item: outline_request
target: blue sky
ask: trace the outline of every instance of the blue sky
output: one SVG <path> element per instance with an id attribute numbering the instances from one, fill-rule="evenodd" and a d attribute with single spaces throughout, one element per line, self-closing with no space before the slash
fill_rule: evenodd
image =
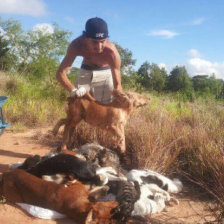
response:
<path id="1" fill-rule="evenodd" d="M 135 68 L 138 69 L 143 62 L 147 61 L 164 66 L 169 72 L 175 65 L 185 65 L 190 75 L 205 74 L 215 73 L 217 78 L 224 78 L 224 0 L 121 0 L 115 0 L 111 1 L 101 0 L 10 0 L 0 0 L 0 15 L 5 19 L 12 18 L 20 21 L 24 29 L 30 29 L 41 24 L 49 24 L 49 26 L 54 22 L 58 23 L 60 27 L 73 32 L 72 40 L 80 35 L 84 28 L 86 20 L 92 17 L 98 16 L 107 21 L 109 29 L 110 40 L 118 42 L 122 47 L 127 48 L 132 51 L 134 59 L 138 59 Z M 75 65 L 80 63 L 81 59 L 79 57 Z"/>

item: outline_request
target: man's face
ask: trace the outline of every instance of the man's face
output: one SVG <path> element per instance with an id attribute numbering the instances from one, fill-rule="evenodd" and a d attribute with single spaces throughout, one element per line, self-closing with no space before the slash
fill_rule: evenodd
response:
<path id="1" fill-rule="evenodd" d="M 89 49 L 92 53 L 102 53 L 105 47 L 106 43 L 106 39 L 96 40 L 97 39 L 87 38 L 86 37 L 87 41 L 87 45 Z"/>

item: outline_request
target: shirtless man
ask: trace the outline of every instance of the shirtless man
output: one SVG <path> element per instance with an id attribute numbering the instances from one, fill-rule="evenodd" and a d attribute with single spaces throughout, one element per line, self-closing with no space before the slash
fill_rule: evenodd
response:
<path id="1" fill-rule="evenodd" d="M 76 96 L 80 97 L 84 95 L 88 91 L 99 101 L 105 104 L 112 102 L 112 93 L 113 89 L 120 91 L 122 91 L 120 70 L 121 65 L 121 61 L 120 56 L 114 44 L 108 40 L 108 30 L 107 25 L 105 21 L 101 19 L 96 17 L 97 18 L 92 18 L 87 21 L 83 35 L 72 41 L 68 48 L 67 53 L 60 65 L 56 75 L 57 79 L 64 88 L 69 91 L 71 96 Z M 83 56 L 83 61 L 81 67 L 78 73 L 77 79 L 74 86 L 67 77 L 67 73 L 71 67 L 74 61 L 77 56 Z M 131 163 L 126 156 L 126 151 L 120 152 L 121 160 L 126 164 Z"/>
<path id="2" fill-rule="evenodd" d="M 69 91 L 71 96 L 77 95 L 79 97 L 83 96 L 88 91 L 99 101 L 106 104 L 112 102 L 112 90 L 114 89 L 122 91 L 120 69 L 121 65 L 121 61 L 120 56 L 114 44 L 108 40 L 108 31 L 106 22 L 102 19 L 97 17 L 89 19 L 86 23 L 85 30 L 81 36 L 72 41 L 68 48 L 67 53 L 60 65 L 56 75 L 57 79 L 63 87 Z M 75 84 L 73 85 L 67 77 L 67 73 L 71 67 L 74 61 L 77 56 L 82 56 L 83 60 L 80 71 L 78 72 L 78 76 Z"/>

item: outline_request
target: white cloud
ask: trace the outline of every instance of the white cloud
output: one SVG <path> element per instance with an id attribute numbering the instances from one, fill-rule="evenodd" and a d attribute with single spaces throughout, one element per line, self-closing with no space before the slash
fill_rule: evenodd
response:
<path id="1" fill-rule="evenodd" d="M 214 73 L 216 78 L 223 79 L 224 81 L 224 61 L 222 62 L 212 62 L 208 60 L 203 59 L 198 57 L 192 57 L 185 62 L 186 63 L 180 64 L 176 64 L 168 65 L 164 63 L 159 63 L 159 67 L 161 68 L 165 68 L 168 74 L 177 66 L 185 66 L 187 70 L 189 75 L 192 77 L 192 76 L 201 75 L 211 75 Z"/>
<path id="2" fill-rule="evenodd" d="M 14 14 L 18 14 L 36 16 L 42 16 L 46 14 L 47 12 L 46 8 L 46 4 L 42 1 L 44 0 L 0 0 L 0 13 L 8 14 L 6 13 Z"/>
<path id="3" fill-rule="evenodd" d="M 41 31 L 43 35 L 50 34 L 54 33 L 54 29 L 53 28 L 50 24 L 46 23 L 41 23 L 43 24 L 38 24 L 33 27 L 32 30 L 37 32 L 40 31 Z"/>
<path id="4" fill-rule="evenodd" d="M 190 57 L 199 58 L 203 57 L 203 55 L 196 49 L 190 49 L 187 53 Z"/>
<path id="5" fill-rule="evenodd" d="M 199 58 L 192 58 L 188 60 L 186 64 L 186 67 L 190 75 L 191 74 L 192 76 L 197 75 L 206 75 L 204 74 L 210 75 L 213 73 L 215 74 L 216 78 L 220 78 L 224 79 L 224 61 L 220 63 L 216 62 L 210 62 L 210 61 Z"/>
<path id="6" fill-rule="evenodd" d="M 196 19 L 192 21 L 192 25 L 201 25 L 205 20 L 205 18 L 201 17 L 200 18 L 196 18 Z"/>
<path id="7" fill-rule="evenodd" d="M 168 65 L 164 63 L 159 63 L 159 65 L 158 65 L 160 69 L 164 68 L 166 71 L 168 75 L 172 70 L 173 68 L 177 66 L 177 65 L 178 64 L 174 65 Z M 180 65 L 178 65 L 178 66 L 182 66 Z"/>
<path id="8" fill-rule="evenodd" d="M 160 69 L 165 68 L 166 70 L 166 64 L 165 63 L 161 63 L 158 65 Z"/>
<path id="9" fill-rule="evenodd" d="M 152 31 L 147 35 L 152 36 L 159 36 L 166 39 L 170 39 L 180 34 L 169 30 L 155 30 L 153 31 Z"/>
<path id="10" fill-rule="evenodd" d="M 173 70 L 174 67 L 179 66 L 185 66 L 190 76 L 201 75 L 210 75 L 214 73 L 216 77 L 217 78 L 224 79 L 224 61 L 222 62 L 214 62 L 201 58 L 204 56 L 196 49 L 190 49 L 187 53 L 190 57 L 189 59 L 182 64 L 168 65 L 161 63 L 160 62 L 159 67 L 165 67 L 168 73 Z"/>

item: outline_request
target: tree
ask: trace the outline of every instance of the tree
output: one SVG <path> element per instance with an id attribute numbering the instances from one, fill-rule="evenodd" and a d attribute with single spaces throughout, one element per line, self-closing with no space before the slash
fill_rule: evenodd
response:
<path id="1" fill-rule="evenodd" d="M 156 64 L 155 63 L 151 64 L 147 61 L 143 63 L 138 70 L 137 75 L 138 73 L 138 80 L 145 88 L 158 91 L 159 92 L 161 92 L 163 89 L 165 85 L 166 77 L 166 71 L 163 67 L 162 69 Z"/>
<path id="2" fill-rule="evenodd" d="M 8 41 L 8 46 L 9 50 L 7 52 L 9 56 L 14 57 L 13 64 L 15 68 L 18 65 L 19 61 L 19 55 L 22 55 L 23 53 L 21 50 L 22 43 L 19 41 L 24 39 L 23 35 L 23 31 L 20 23 L 17 21 L 11 19 L 4 21 L 0 16 L 0 30 L 1 30 L 3 34 L 2 35 L 3 38 Z"/>
<path id="3" fill-rule="evenodd" d="M 151 66 L 150 79 L 152 89 L 158 91 L 156 92 L 160 92 L 164 89 L 165 85 L 165 82 L 167 77 L 165 68 L 159 68 L 159 66 L 158 65 L 153 63 Z"/>
<path id="4" fill-rule="evenodd" d="M 206 87 L 207 89 L 208 85 L 208 75 L 199 75 L 192 77 L 192 81 L 193 85 L 195 91 L 204 91 Z"/>
<path id="5" fill-rule="evenodd" d="M 9 42 L 5 39 L 3 35 L 0 35 L 0 70 L 8 70 L 9 67 L 8 63 L 9 65 L 9 58 L 8 54 L 9 48 Z"/>
<path id="6" fill-rule="evenodd" d="M 184 67 L 180 67 L 176 66 L 170 73 L 170 77 L 169 75 L 167 81 L 167 87 L 166 85 L 167 90 L 169 90 L 175 92 L 180 91 L 184 92 L 191 91 L 192 89 L 192 85 L 191 80 L 188 73 L 187 72 L 186 68 L 183 66 Z"/>
<path id="7" fill-rule="evenodd" d="M 221 79 L 216 79 L 214 74 L 213 73 L 210 77 L 207 75 L 203 75 L 194 76 L 192 79 L 193 87 L 197 94 L 204 95 L 213 95 L 217 98 L 218 98 L 222 97 L 223 87 L 224 81 Z"/>
<path id="8" fill-rule="evenodd" d="M 132 58 L 132 53 L 129 49 L 125 48 L 125 49 L 121 47 L 118 43 L 114 43 L 120 55 L 121 59 L 121 70 L 126 73 L 128 73 L 124 71 L 126 70 L 127 72 L 128 68 L 129 68 L 133 66 L 134 64 L 135 66 L 136 60 Z"/>
<path id="9" fill-rule="evenodd" d="M 40 70 L 45 73 L 49 74 L 49 71 L 52 70 L 52 65 L 56 68 L 55 63 L 58 64 L 61 56 L 65 54 L 66 49 L 69 42 L 68 39 L 72 33 L 61 29 L 55 22 L 53 25 L 53 32 L 45 32 L 40 29 L 32 29 L 27 32 L 22 29 L 21 24 L 17 21 L 13 20 L 9 20 L 3 21 L 0 17 L 0 28 L 4 31 L 5 35 L 9 41 L 9 45 L 10 47 L 9 52 L 11 55 L 15 55 L 17 59 L 14 63 L 16 69 L 24 73 L 33 72 L 37 74 L 33 69 L 38 67 L 35 64 L 42 67 L 42 69 L 38 68 Z"/>
<path id="10" fill-rule="evenodd" d="M 222 92 L 223 85 L 224 81 L 221 79 L 217 79 L 215 78 L 215 74 L 212 74 L 209 78 L 208 82 L 209 84 L 210 92 L 217 98 L 219 98 Z"/>
<path id="11" fill-rule="evenodd" d="M 138 77 L 137 81 L 144 87 L 148 89 L 150 88 L 150 80 L 149 76 L 150 72 L 150 63 L 147 61 L 143 63 L 140 67 L 137 72 Z"/>
<path id="12" fill-rule="evenodd" d="M 224 99 L 224 81 L 223 84 L 222 89 L 218 98 L 220 98 Z"/>

